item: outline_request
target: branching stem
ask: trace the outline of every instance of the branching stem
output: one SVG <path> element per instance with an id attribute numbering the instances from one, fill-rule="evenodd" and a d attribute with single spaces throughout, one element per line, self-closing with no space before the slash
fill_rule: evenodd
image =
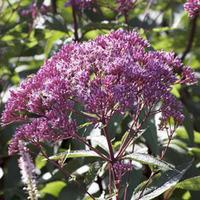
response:
<path id="1" fill-rule="evenodd" d="M 43 149 L 40 143 L 38 145 L 40 149 L 40 151 L 45 158 L 56 167 L 57 167 L 64 176 L 64 177 L 67 182 L 69 177 L 70 177 L 72 178 L 70 174 L 71 173 L 69 173 L 65 170 L 64 170 L 62 166 L 58 165 L 60 164 L 55 161 L 50 159 L 49 158 L 49 157 Z M 81 189 L 89 195 L 89 197 L 93 199 L 94 200 L 96 199 L 84 188 L 83 187 L 79 182 L 75 180 L 76 183 L 80 188 Z"/>

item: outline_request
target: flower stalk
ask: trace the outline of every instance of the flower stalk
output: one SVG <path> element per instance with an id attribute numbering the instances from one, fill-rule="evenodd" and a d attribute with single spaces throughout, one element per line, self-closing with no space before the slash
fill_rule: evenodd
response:
<path id="1" fill-rule="evenodd" d="M 38 200 L 39 195 L 36 184 L 35 175 L 35 168 L 29 153 L 28 154 L 28 150 L 25 146 L 21 140 L 19 147 L 20 153 L 19 151 L 20 156 L 19 161 L 18 159 L 20 171 L 22 176 L 22 182 L 26 185 L 24 188 L 28 193 L 28 199 L 33 200 Z"/>

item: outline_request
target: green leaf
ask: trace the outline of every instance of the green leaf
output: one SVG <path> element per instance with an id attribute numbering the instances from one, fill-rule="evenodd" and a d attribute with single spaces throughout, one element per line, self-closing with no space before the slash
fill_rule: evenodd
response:
<path id="1" fill-rule="evenodd" d="M 36 157 L 35 162 L 36 168 L 41 169 L 46 165 L 47 161 L 45 159 L 44 161 L 44 156 L 43 156 L 40 154 Z"/>
<path id="2" fill-rule="evenodd" d="M 46 194 L 44 193 L 49 194 L 55 197 L 58 197 L 61 191 L 66 185 L 66 183 L 62 181 L 53 181 L 55 182 L 51 182 L 47 184 L 46 185 L 42 190 L 39 191 L 44 194 Z"/>
<path id="3" fill-rule="evenodd" d="M 47 58 L 52 48 L 56 41 L 66 35 L 65 34 L 64 32 L 51 30 L 50 33 L 50 35 L 47 40 L 44 52 Z"/>
<path id="4" fill-rule="evenodd" d="M 134 191 L 131 200 L 150 200 L 155 198 L 176 185 L 180 180 L 185 173 L 190 167 L 192 163 L 192 162 L 189 163 L 185 164 L 177 168 L 177 170 L 170 170 L 165 172 L 160 176 L 155 177 L 150 186 L 145 189 L 142 195 L 141 194 L 142 189 L 144 185 L 142 184 L 140 185 L 143 185 L 138 193 L 138 190 Z"/>
<path id="5" fill-rule="evenodd" d="M 171 92 L 172 94 L 178 98 L 180 98 L 180 94 L 179 89 L 180 91 L 181 85 L 179 84 L 177 84 L 173 86 Z"/>
<path id="6" fill-rule="evenodd" d="M 66 200 L 68 199 L 73 200 L 84 199 L 85 194 L 83 193 L 85 192 L 82 187 L 86 186 L 80 181 L 79 183 L 81 184 L 81 188 L 76 182 L 69 182 L 67 186 L 67 187 L 64 188 L 60 194 L 58 200 Z"/>
<path id="7" fill-rule="evenodd" d="M 129 134 L 129 131 L 126 131 L 122 137 L 120 144 L 123 144 L 126 140 Z"/>
<path id="8" fill-rule="evenodd" d="M 97 135 L 93 135 L 91 136 L 87 136 L 87 139 L 91 141 L 91 145 L 96 148 L 96 147 L 100 147 L 102 149 L 107 152 L 109 152 L 109 149 L 107 143 L 106 137 L 102 135 L 99 135 L 95 136 Z"/>
<path id="9" fill-rule="evenodd" d="M 184 122 L 183 124 L 187 132 L 189 139 L 189 140 L 192 146 L 194 142 L 194 132 L 193 125 L 191 117 L 189 113 L 185 108 L 184 110 L 184 115 L 185 117 Z"/>
<path id="10" fill-rule="evenodd" d="M 157 131 L 154 120 L 150 121 L 149 121 L 147 125 L 147 127 L 143 135 L 144 139 L 145 137 L 146 143 L 151 150 L 154 155 L 156 155 L 158 151 L 158 146 Z"/>
<path id="11" fill-rule="evenodd" d="M 101 23 L 95 22 L 97 23 L 91 22 L 93 23 L 90 23 L 87 25 L 83 27 L 83 30 L 84 34 L 85 34 L 91 31 L 104 30 L 117 29 L 125 26 L 122 25 L 124 24 L 110 23 Z"/>
<path id="12" fill-rule="evenodd" d="M 71 158 L 75 158 L 90 157 L 101 157 L 98 154 L 92 151 L 88 150 L 77 150 L 75 151 L 70 151 L 64 152 L 54 155 L 50 157 L 49 158 L 49 159 L 56 160 L 63 159 L 64 156 L 66 158 L 64 159 Z"/>
<path id="13" fill-rule="evenodd" d="M 200 159 L 200 148 L 196 147 L 191 147 L 193 148 L 188 148 L 189 153 L 193 155 L 191 156 L 194 156 L 194 158 Z"/>
<path id="14" fill-rule="evenodd" d="M 95 114 L 82 111 L 81 113 L 82 113 L 87 116 L 92 118 L 99 119 L 99 117 Z"/>
<path id="15" fill-rule="evenodd" d="M 68 32 L 68 29 L 67 28 L 64 20 L 61 16 L 57 15 L 58 16 L 51 17 L 49 16 L 45 22 L 45 23 L 47 27 L 47 29 L 60 31 L 66 33 Z"/>
<path id="16" fill-rule="evenodd" d="M 102 6 L 108 7 L 113 9 L 117 6 L 116 5 L 115 1 L 111 0 L 99 0 L 98 3 L 101 7 Z"/>
<path id="17" fill-rule="evenodd" d="M 183 189 L 187 190 L 198 191 L 200 190 L 200 176 L 195 176 L 197 177 L 193 177 L 185 180 L 177 184 L 176 187 L 177 188 Z"/>
<path id="18" fill-rule="evenodd" d="M 153 28 L 152 31 L 155 32 L 162 32 L 174 30 L 177 28 L 167 27 L 159 27 L 157 28 Z"/>
<path id="19" fill-rule="evenodd" d="M 78 129 L 79 127 L 79 129 L 87 127 L 93 124 L 91 123 L 93 122 L 86 122 L 86 123 L 79 125 Z"/>
<path id="20" fill-rule="evenodd" d="M 159 159 L 147 154 L 141 153 L 133 153 L 128 155 L 127 155 L 122 158 L 124 159 L 128 159 L 137 161 L 143 164 L 146 164 L 152 166 L 158 166 L 158 167 L 163 170 L 176 169 L 174 168 L 176 167 L 171 164 Z"/>

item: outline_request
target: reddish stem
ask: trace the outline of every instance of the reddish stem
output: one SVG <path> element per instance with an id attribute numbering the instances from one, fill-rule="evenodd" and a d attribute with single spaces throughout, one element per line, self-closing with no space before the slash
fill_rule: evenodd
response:
<path id="1" fill-rule="evenodd" d="M 89 144 L 85 139 L 81 137 L 77 134 L 76 135 L 76 139 L 80 141 L 81 142 L 86 145 L 92 150 L 96 153 L 103 159 L 107 161 L 109 161 L 111 160 L 107 157 L 97 149 L 96 149 Z"/>
<path id="2" fill-rule="evenodd" d="M 102 121 L 103 125 L 103 131 L 104 135 L 106 138 L 109 150 L 110 162 L 109 168 L 110 174 L 112 171 L 112 175 L 114 183 L 114 184 L 116 191 L 116 196 L 115 194 L 116 200 L 119 200 L 119 186 L 120 188 L 119 181 L 115 173 L 114 167 L 113 166 L 116 160 L 114 154 L 113 148 L 112 146 L 111 139 L 110 139 L 107 127 L 106 121 L 103 117 Z M 111 187 L 111 186 L 112 185 L 108 186 Z"/>

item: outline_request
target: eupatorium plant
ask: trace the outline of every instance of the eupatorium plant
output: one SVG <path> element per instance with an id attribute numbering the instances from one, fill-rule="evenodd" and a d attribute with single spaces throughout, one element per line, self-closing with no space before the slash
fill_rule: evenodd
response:
<path id="1" fill-rule="evenodd" d="M 45 142 L 54 142 L 65 139 L 71 138 L 87 145 L 92 151 L 106 162 L 109 170 L 110 178 L 110 190 L 116 194 L 117 200 L 121 179 L 126 172 L 132 169 L 132 162 L 128 161 L 131 157 L 126 157 L 127 149 L 136 137 L 140 134 L 144 124 L 148 118 L 160 112 L 160 129 L 165 129 L 170 140 L 176 127 L 183 122 L 182 105 L 170 92 L 174 84 L 191 84 L 195 82 L 195 78 L 193 73 L 189 67 L 183 65 L 180 59 L 173 52 L 155 51 L 150 50 L 150 44 L 135 32 L 133 31 L 116 30 L 105 36 L 100 36 L 93 40 L 81 43 L 72 43 L 63 46 L 60 51 L 44 63 L 40 70 L 34 75 L 24 80 L 16 90 L 11 91 L 10 96 L 5 108 L 2 118 L 3 123 L 7 124 L 18 121 L 24 124 L 18 127 L 9 147 L 9 153 L 11 154 L 20 152 L 20 145 L 22 141 L 28 144 L 32 144 L 39 148 Z M 75 117 L 81 116 L 89 122 L 90 126 L 96 127 L 100 127 L 105 138 L 109 150 L 107 154 L 91 145 L 79 132 L 81 124 Z M 132 121 L 119 147 L 114 149 L 112 143 L 108 127 L 114 115 L 128 115 L 131 117 Z M 161 152 L 160 158 L 161 160 L 166 152 Z"/>
<path id="2" fill-rule="evenodd" d="M 185 10 L 188 12 L 190 17 L 192 18 L 199 15 L 200 11 L 200 0 L 187 0 L 187 1 L 184 5 Z"/>

